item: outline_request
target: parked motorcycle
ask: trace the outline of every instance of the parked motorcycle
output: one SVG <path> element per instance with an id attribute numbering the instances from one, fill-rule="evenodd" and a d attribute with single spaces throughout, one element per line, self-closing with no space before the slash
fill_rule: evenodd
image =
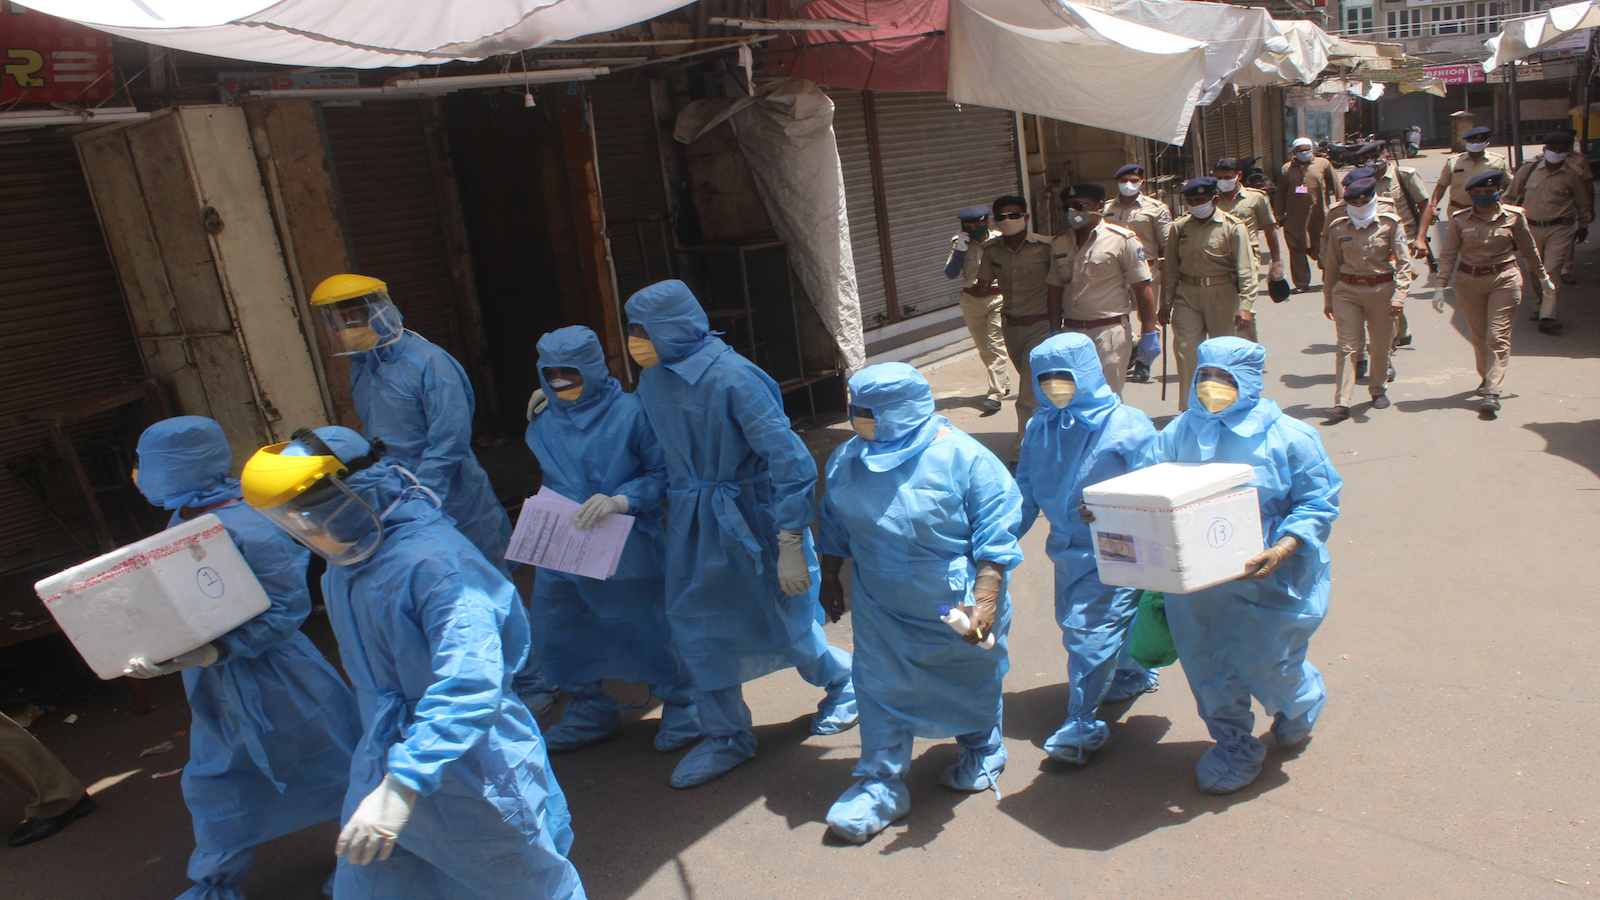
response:
<path id="1" fill-rule="evenodd" d="M 1406 129 L 1404 139 L 1405 154 L 1406 158 L 1414 158 L 1420 154 L 1420 144 L 1422 137 L 1422 132 L 1420 126 L 1414 125 Z"/>
<path id="2" fill-rule="evenodd" d="M 1342 144 L 1332 142 L 1325 138 L 1319 142 L 1317 155 L 1324 156 L 1336 169 L 1355 165 L 1360 147 L 1366 140 L 1359 135 L 1352 135 L 1354 139 Z"/>

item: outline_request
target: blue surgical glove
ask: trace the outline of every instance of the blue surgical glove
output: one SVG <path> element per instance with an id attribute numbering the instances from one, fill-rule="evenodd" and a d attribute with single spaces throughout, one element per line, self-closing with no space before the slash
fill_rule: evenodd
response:
<path id="1" fill-rule="evenodd" d="M 1136 350 L 1136 357 L 1147 365 L 1161 355 L 1161 345 L 1159 332 L 1149 332 L 1141 335 Z"/>

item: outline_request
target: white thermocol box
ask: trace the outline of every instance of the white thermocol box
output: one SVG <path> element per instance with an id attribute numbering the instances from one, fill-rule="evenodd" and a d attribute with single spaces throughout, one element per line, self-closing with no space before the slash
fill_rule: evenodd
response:
<path id="1" fill-rule="evenodd" d="M 1244 571 L 1246 561 L 1264 549 L 1256 489 L 1240 487 L 1254 478 L 1254 468 L 1246 464 L 1212 463 L 1162 463 L 1084 488 L 1084 500 L 1095 518 L 1090 526 L 1099 576 L 1103 583 L 1169 593 L 1189 593 L 1236 578 Z"/>
<path id="2" fill-rule="evenodd" d="M 207 514 L 39 581 L 34 588 L 63 631 L 96 674 L 107 680 L 122 676 L 130 659 L 140 657 L 159 663 L 214 640 L 269 608 L 270 600 L 216 515 Z"/>

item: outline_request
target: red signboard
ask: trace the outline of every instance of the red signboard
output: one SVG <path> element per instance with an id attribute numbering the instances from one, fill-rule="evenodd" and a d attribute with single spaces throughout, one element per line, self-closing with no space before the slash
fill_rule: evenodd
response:
<path id="1" fill-rule="evenodd" d="M 0 102 L 28 104 L 66 103 L 96 103 L 109 97 L 115 89 L 111 35 L 0 0 Z"/>
<path id="2" fill-rule="evenodd" d="M 1474 63 L 1458 65 L 1436 66 L 1425 67 L 1424 71 L 1427 76 L 1440 78 L 1445 84 L 1482 83 L 1487 80 L 1481 64 Z"/>

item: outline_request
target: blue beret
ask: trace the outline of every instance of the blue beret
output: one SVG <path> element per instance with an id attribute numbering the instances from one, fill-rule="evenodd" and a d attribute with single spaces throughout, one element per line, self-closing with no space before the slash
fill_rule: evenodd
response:
<path id="1" fill-rule="evenodd" d="M 1377 183 L 1375 179 L 1368 177 L 1354 180 L 1345 185 L 1346 196 L 1356 195 L 1358 196 L 1369 191 L 1375 190 Z"/>
<path id="2" fill-rule="evenodd" d="M 1215 193 L 1217 189 L 1217 180 L 1212 177 L 1201 177 L 1188 180 L 1179 191 L 1183 195 L 1188 196 L 1206 193 Z"/>
<path id="3" fill-rule="evenodd" d="M 957 212 L 958 219 L 965 221 L 974 221 L 981 220 L 990 216 L 992 211 L 988 206 L 980 204 L 967 206 Z"/>
<path id="4" fill-rule="evenodd" d="M 1574 141 L 1574 136 L 1563 131 L 1556 131 L 1544 136 L 1543 141 L 1544 145 L 1563 146 L 1570 146 Z"/>
<path id="5" fill-rule="evenodd" d="M 1343 177 L 1341 183 L 1348 190 L 1349 186 L 1357 180 L 1366 179 L 1373 179 L 1376 173 L 1371 167 L 1360 167 L 1352 170 Z"/>
<path id="6" fill-rule="evenodd" d="M 1505 172 L 1498 170 L 1490 170 L 1478 174 L 1467 181 L 1465 188 L 1470 189 L 1478 187 L 1500 187 L 1505 176 Z"/>
<path id="7" fill-rule="evenodd" d="M 1469 130 L 1463 134 L 1463 140 L 1471 140 L 1478 143 L 1475 139 L 1487 139 L 1492 135 L 1492 131 L 1489 127 L 1481 126 Z"/>
<path id="8" fill-rule="evenodd" d="M 1145 176 L 1145 170 L 1143 166 L 1135 164 L 1130 164 L 1122 167 L 1116 172 L 1114 177 L 1118 179 L 1128 175 L 1137 175 L 1141 177 Z"/>
<path id="9" fill-rule="evenodd" d="M 1371 141 L 1362 144 L 1358 149 L 1357 154 L 1359 156 L 1387 150 L 1387 143 L 1382 141 Z"/>
<path id="10" fill-rule="evenodd" d="M 1061 194 L 1062 201 L 1077 199 L 1100 201 L 1105 200 L 1107 193 L 1104 187 L 1095 183 L 1079 183 L 1068 186 Z"/>

